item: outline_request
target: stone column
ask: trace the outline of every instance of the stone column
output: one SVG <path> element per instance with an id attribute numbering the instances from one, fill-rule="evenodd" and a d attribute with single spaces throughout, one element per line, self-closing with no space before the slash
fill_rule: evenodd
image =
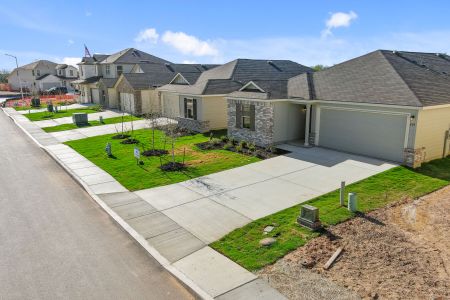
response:
<path id="1" fill-rule="evenodd" d="M 309 145 L 309 140 L 310 122 L 311 108 L 311 104 L 306 104 L 306 113 L 305 136 L 304 146 L 308 147 Z"/>

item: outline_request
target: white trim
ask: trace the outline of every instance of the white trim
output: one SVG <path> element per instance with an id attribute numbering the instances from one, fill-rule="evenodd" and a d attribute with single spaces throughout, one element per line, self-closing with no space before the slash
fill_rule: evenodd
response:
<path id="1" fill-rule="evenodd" d="M 442 104 L 444 105 L 439 105 L 431 106 L 423 107 L 423 110 L 441 109 L 444 108 L 450 108 L 450 104 Z"/>
<path id="2" fill-rule="evenodd" d="M 341 108 L 339 108 L 341 107 L 322 107 L 322 109 L 334 110 L 349 111 L 365 112 L 366 113 L 380 114 L 391 115 L 406 116 L 406 125 L 404 141 L 404 148 L 408 147 L 409 134 L 410 122 L 411 113 L 405 112 L 398 112 L 384 111 L 380 111 L 364 109 Z"/>
<path id="3" fill-rule="evenodd" d="M 180 73 L 177 73 L 172 79 L 169 83 L 169 84 L 173 84 L 173 83 L 178 76 L 182 76 L 180 77 L 189 85 L 191 85 L 189 81 Z"/>
<path id="4" fill-rule="evenodd" d="M 255 83 L 253 81 L 249 81 L 249 82 L 239 89 L 239 91 L 244 91 L 248 86 L 252 85 L 257 88 L 260 92 L 265 93 L 265 91 Z"/>
<path id="5" fill-rule="evenodd" d="M 315 105 L 317 112 L 316 111 L 315 126 L 315 145 L 318 146 L 319 146 L 320 141 L 319 136 L 320 138 L 320 122 L 321 108 L 318 104 L 316 107 Z"/>

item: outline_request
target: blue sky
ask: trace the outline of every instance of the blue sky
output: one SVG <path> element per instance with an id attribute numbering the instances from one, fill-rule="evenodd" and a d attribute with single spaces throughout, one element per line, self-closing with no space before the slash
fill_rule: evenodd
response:
<path id="1" fill-rule="evenodd" d="M 59 62 L 76 63 L 83 54 L 85 43 L 92 53 L 112 53 L 128 47 L 135 47 L 174 62 L 222 63 L 237 58 L 290 59 L 306 65 L 324 64 L 331 65 L 377 49 L 387 49 L 438 52 L 450 52 L 450 1 L 366 1 L 362 0 L 348 1 L 281 1 L 233 1 L 180 0 L 162 1 L 44 1 L 0 0 L 0 69 L 13 69 L 14 61 L 2 53 L 10 53 L 18 56 L 20 65 L 39 59 L 48 59 Z"/>

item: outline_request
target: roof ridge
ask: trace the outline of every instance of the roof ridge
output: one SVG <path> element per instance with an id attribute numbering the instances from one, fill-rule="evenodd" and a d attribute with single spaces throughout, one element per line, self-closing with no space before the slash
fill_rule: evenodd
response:
<path id="1" fill-rule="evenodd" d="M 407 87 L 410 92 L 414 95 L 415 99 L 420 105 L 421 106 L 423 106 L 423 104 L 416 93 L 405 80 L 400 74 L 392 63 L 387 58 L 383 50 L 379 50 L 374 52 L 379 52 L 387 63 L 391 66 L 392 69 L 395 73 Z"/>
<path id="2" fill-rule="evenodd" d="M 437 75 L 442 76 L 444 75 L 447 79 L 448 77 L 448 76 L 440 72 L 435 70 L 428 66 L 424 65 L 419 65 L 419 63 L 418 62 L 403 56 L 401 52 L 399 52 L 395 51 L 394 54 L 403 59 L 422 69 L 424 69 L 427 71 L 429 71 Z M 444 59 L 447 61 L 450 61 L 446 59 Z M 440 57 L 439 55 L 436 56 Z"/>

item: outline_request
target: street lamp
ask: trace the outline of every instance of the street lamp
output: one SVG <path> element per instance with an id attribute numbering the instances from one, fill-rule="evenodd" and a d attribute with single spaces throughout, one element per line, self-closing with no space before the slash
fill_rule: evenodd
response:
<path id="1" fill-rule="evenodd" d="M 22 101 L 23 103 L 24 98 L 22 86 L 22 82 L 20 78 L 19 71 L 18 61 L 16 56 L 10 54 L 6 54 L 4 55 L 9 56 L 15 59 L 16 65 L 16 70 L 19 81 L 21 95 Z"/>

